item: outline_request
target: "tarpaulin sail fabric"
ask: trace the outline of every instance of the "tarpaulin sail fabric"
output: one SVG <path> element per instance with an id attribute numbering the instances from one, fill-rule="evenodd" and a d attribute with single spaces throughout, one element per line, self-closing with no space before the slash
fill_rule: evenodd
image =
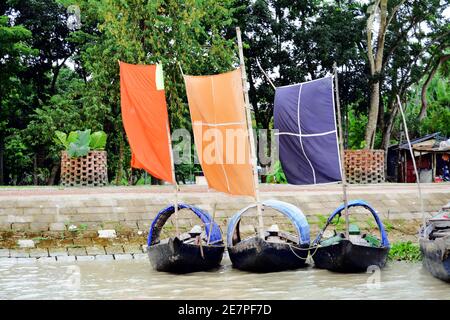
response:
<path id="1" fill-rule="evenodd" d="M 288 183 L 299 185 L 328 183 L 341 181 L 341 170 L 334 104 L 333 83 L 333 77 L 326 77 L 317 80 L 276 88 L 274 108 L 274 128 L 278 130 L 279 140 L 279 152 L 281 164 L 287 179 Z"/>
<path id="2" fill-rule="evenodd" d="M 167 109 L 164 90 L 157 90 L 156 65 L 136 65 L 120 62 L 120 73 L 121 107 L 123 123 L 128 139 L 132 153 L 131 167 L 144 169 L 153 176 L 168 182 L 174 183 L 172 173 L 171 148 L 169 142 L 169 132 L 170 133 Z"/>
<path id="3" fill-rule="evenodd" d="M 255 196 L 255 189 L 251 161 L 242 85 L 241 72 L 239 68 L 233 71 L 221 74 L 208 76 L 184 76 L 195 141 L 198 157 L 209 187 L 219 191 L 234 195 L 244 195 Z"/>

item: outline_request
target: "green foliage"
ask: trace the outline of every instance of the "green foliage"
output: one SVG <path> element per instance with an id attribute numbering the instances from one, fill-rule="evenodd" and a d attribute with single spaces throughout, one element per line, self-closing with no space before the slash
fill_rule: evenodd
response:
<path id="1" fill-rule="evenodd" d="M 283 171 L 280 160 L 274 163 L 273 169 L 267 176 L 267 183 L 286 184 L 287 182 L 287 180 Z"/>
<path id="2" fill-rule="evenodd" d="M 107 137 L 106 133 L 103 131 L 99 131 L 92 133 L 90 137 L 90 142 L 89 147 L 94 150 L 102 150 L 104 149 L 106 145 Z"/>
<path id="3" fill-rule="evenodd" d="M 392 244 L 391 248 L 389 252 L 389 260 L 403 261 L 414 262 L 421 261 L 422 257 L 421 256 L 420 249 L 418 244 L 414 244 L 410 241 L 405 242 L 397 242 Z"/>
<path id="4" fill-rule="evenodd" d="M 327 222 L 328 218 L 327 216 L 320 214 L 317 215 L 318 221 L 318 225 L 320 229 L 323 229 L 325 226 Z"/>
<path id="5" fill-rule="evenodd" d="M 23 141 L 20 134 L 17 131 L 17 134 L 8 136 L 5 140 L 5 159 L 4 157 L 5 166 L 7 166 L 14 169 L 10 171 L 9 176 L 11 183 L 15 185 L 22 184 L 21 181 L 23 181 L 26 176 L 20 168 L 28 167 L 32 165 L 32 157 L 29 150 Z M 30 183 L 33 181 L 27 181 Z"/>
<path id="6" fill-rule="evenodd" d="M 439 132 L 446 137 L 450 137 L 450 76 L 443 74 L 444 65 L 432 80 L 427 91 L 427 98 L 428 102 L 427 115 L 421 122 L 417 120 L 421 107 L 421 90 L 424 80 L 420 83 L 412 88 L 409 99 L 404 107 L 406 115 L 408 129 L 411 138 L 419 137 L 431 133 Z M 398 116 L 395 126 L 394 137 L 399 137 L 402 120 Z"/>
<path id="7" fill-rule="evenodd" d="M 354 149 L 352 150 L 363 149 L 365 146 L 365 142 L 364 138 L 365 130 L 367 124 L 368 118 L 366 114 L 360 113 L 358 114 L 353 104 L 348 107 L 348 122 L 349 126 L 348 131 L 348 149 Z"/>
<path id="8" fill-rule="evenodd" d="M 369 88 L 368 65 L 365 49 L 366 4 L 358 1 L 325 1 L 223 0 L 171 0 L 161 1 L 139 0 L 80 0 L 82 28 L 71 32 L 67 27 L 66 7 L 75 3 L 71 0 L 40 0 L 28 1 L 6 0 L 0 6 L 0 154 L 4 159 L 4 170 L 0 174 L 0 184 L 57 184 L 61 145 L 73 154 L 84 154 L 87 148 L 108 150 L 108 176 L 117 178 L 118 183 L 141 183 L 142 170 L 127 170 L 131 155 L 121 119 L 118 59 L 129 63 L 162 64 L 164 68 L 164 84 L 171 128 L 191 128 L 183 79 L 178 66 L 179 62 L 187 75 L 211 74 L 230 70 L 238 65 L 234 26 L 241 26 L 249 81 L 249 94 L 254 112 L 256 128 L 270 128 L 273 122 L 273 90 L 257 66 L 257 58 L 277 86 L 318 78 L 330 72 L 335 60 L 339 68 L 339 91 L 343 114 L 348 116 L 348 148 L 358 149 L 363 147 L 364 130 L 367 119 Z M 449 6 L 434 0 L 404 2 L 388 31 L 385 53 L 391 52 L 381 77 L 381 92 L 384 115 L 380 117 L 380 129 L 375 139 L 380 145 L 383 122 L 393 113 L 389 106 L 396 91 L 404 92 L 425 75 L 425 67 L 430 59 L 448 51 L 448 18 L 445 22 L 441 13 Z M 428 89 L 429 108 L 427 117 L 420 124 L 416 121 L 420 100 L 417 90 L 407 101 L 408 122 L 418 135 L 438 130 L 449 136 L 448 75 L 443 66 Z M 88 128 L 108 134 L 92 134 L 89 146 L 77 142 L 78 136 L 74 133 L 64 137 L 63 133 L 75 132 L 78 128 Z M 199 165 L 176 165 L 177 180 L 189 180 Z M 277 183 L 286 182 L 282 170 L 275 169 L 270 178 Z M 394 0 L 389 3 L 389 11 L 400 1 Z M 419 22 L 427 25 L 425 29 L 413 27 Z M 408 40 L 402 35 L 413 34 Z"/>
<path id="9" fill-rule="evenodd" d="M 428 100 L 427 117 L 420 123 L 419 132 L 421 134 L 439 132 L 446 137 L 450 137 L 450 76 L 444 76 L 440 73 L 436 73 L 438 74 L 433 78 L 427 91 L 427 100 Z M 412 109 L 418 113 L 418 109 L 416 106 Z M 415 101 L 414 96 L 412 101 Z"/>
<path id="10" fill-rule="evenodd" d="M 329 226 L 334 226 L 336 231 L 340 231 L 341 232 L 345 230 L 346 223 L 344 218 L 338 215 L 334 217 Z M 317 214 L 318 221 L 318 225 L 320 229 L 324 228 L 327 222 L 328 218 L 329 217 L 321 214 Z M 349 223 L 352 224 L 356 223 L 356 219 L 352 217 L 349 217 Z"/>
<path id="11" fill-rule="evenodd" d="M 90 149 L 89 145 L 90 143 L 90 130 L 87 130 L 83 131 L 77 131 L 77 139 L 73 142 L 70 143 L 68 148 L 67 150 L 68 154 L 71 158 L 76 157 L 86 156 L 89 153 Z"/>
<path id="12" fill-rule="evenodd" d="M 69 157 L 75 157 L 86 156 L 90 150 L 102 150 L 105 148 L 107 137 L 106 133 L 102 131 L 98 131 L 91 134 L 91 130 L 87 130 L 81 131 L 71 131 L 68 136 L 63 132 L 59 131 L 55 131 L 55 136 L 54 141 L 58 144 L 62 145 L 68 153 Z"/>
<path id="13" fill-rule="evenodd" d="M 389 221 L 388 220 L 384 220 L 383 223 L 383 224 L 385 228 L 386 232 L 389 232 L 394 229 L 394 228 L 393 224 Z"/>
<path id="14" fill-rule="evenodd" d="M 369 230 L 373 230 L 373 229 L 377 228 L 377 226 L 372 217 L 370 217 L 366 219 L 365 222 Z"/>
<path id="15" fill-rule="evenodd" d="M 67 149 L 69 145 L 69 142 L 67 140 L 67 134 L 63 132 L 57 130 L 55 133 L 56 137 L 54 139 L 56 140 L 54 140 L 57 144 L 61 144 Z"/>
<path id="16" fill-rule="evenodd" d="M 335 216 L 331 222 L 330 225 L 335 226 L 335 230 L 341 232 L 345 230 L 346 226 L 345 218 L 338 215 L 339 216 Z M 356 223 L 356 219 L 352 217 L 349 217 L 349 224 L 354 224 Z"/>
<path id="17" fill-rule="evenodd" d="M 75 143 L 78 139 L 79 135 L 78 136 L 78 131 L 71 131 L 69 134 L 68 139 L 67 137 L 67 141 L 68 147 L 71 143 Z"/>

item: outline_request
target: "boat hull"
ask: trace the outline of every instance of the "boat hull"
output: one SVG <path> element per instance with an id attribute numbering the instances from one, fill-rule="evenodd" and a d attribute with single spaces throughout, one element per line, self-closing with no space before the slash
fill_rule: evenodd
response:
<path id="1" fill-rule="evenodd" d="M 308 245 L 295 245 L 295 247 L 285 243 L 276 243 L 268 242 L 258 237 L 254 237 L 240 242 L 233 246 L 228 247 L 228 251 L 230 259 L 234 268 L 245 271 L 258 272 L 262 273 L 298 269 L 306 266 L 306 259 L 308 255 Z M 299 247 L 303 249 L 301 250 L 294 248 Z"/>
<path id="2" fill-rule="evenodd" d="M 423 264 L 428 271 L 435 277 L 444 281 L 450 282 L 450 238 L 442 238 L 434 240 L 430 240 L 421 238 L 419 241 L 420 245 L 420 249 L 423 257 Z"/>
<path id="3" fill-rule="evenodd" d="M 310 250 L 315 264 L 315 267 L 332 271 L 341 272 L 366 272 L 370 266 L 376 266 L 380 268 L 384 267 L 386 263 L 389 250 L 389 248 L 385 247 L 378 248 L 358 245 L 354 244 L 348 240 L 341 240 L 340 242 L 327 246 L 320 247 Z"/>
<path id="4" fill-rule="evenodd" d="M 168 242 L 154 245 L 148 247 L 147 251 L 150 262 L 154 270 L 175 273 L 186 273 L 204 271 L 219 267 L 224 253 L 224 245 L 217 245 L 201 246 L 184 243 L 177 238 L 170 238 Z"/>

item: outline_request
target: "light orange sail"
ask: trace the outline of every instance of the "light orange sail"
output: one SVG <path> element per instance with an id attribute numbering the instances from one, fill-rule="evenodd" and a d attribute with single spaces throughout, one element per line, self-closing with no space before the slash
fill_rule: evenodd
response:
<path id="1" fill-rule="evenodd" d="M 170 141 L 170 132 L 167 109 L 164 90 L 158 90 L 156 83 L 156 65 L 136 65 L 120 62 L 120 73 L 121 107 L 123 123 L 128 139 L 132 153 L 131 167 L 144 169 L 153 176 L 174 184 L 172 172 L 172 163 Z"/>
<path id="2" fill-rule="evenodd" d="M 230 194 L 255 196 L 255 188 L 253 176 L 243 93 L 241 73 L 240 68 L 223 74 L 208 76 L 184 76 L 198 157 L 208 184 L 213 189 Z"/>

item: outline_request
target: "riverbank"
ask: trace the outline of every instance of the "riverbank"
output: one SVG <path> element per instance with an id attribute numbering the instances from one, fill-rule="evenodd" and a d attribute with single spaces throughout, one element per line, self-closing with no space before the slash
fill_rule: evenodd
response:
<path id="1" fill-rule="evenodd" d="M 147 236 L 150 225 L 157 212 L 174 201 L 173 188 L 169 186 L 143 186 L 134 187 L 74 188 L 40 187 L 0 188 L 0 259 L 6 258 L 24 262 L 40 259 L 42 261 L 67 261 L 145 259 Z M 349 185 L 349 198 L 365 200 L 377 210 L 385 225 L 391 242 L 408 241 L 417 242 L 417 234 L 421 221 L 420 206 L 417 199 L 416 186 L 403 184 L 381 184 L 377 185 Z M 311 186 L 261 185 L 261 199 L 276 199 L 294 204 L 304 212 L 311 227 L 311 239 L 313 239 L 330 213 L 342 203 L 341 185 Z M 203 186 L 182 186 L 179 196 L 179 201 L 195 205 L 212 213 L 215 205 L 215 216 L 224 233 L 229 218 L 240 209 L 252 203 L 252 199 L 247 197 L 235 197 L 211 191 Z M 428 216 L 435 213 L 450 200 L 450 184 L 423 184 L 423 191 L 425 210 Z M 362 210 L 352 210 L 352 222 L 356 222 L 364 231 L 373 232 L 376 228 L 373 219 Z M 287 230 L 292 230 L 290 223 L 278 213 L 266 209 L 264 214 L 266 226 L 274 223 Z M 199 223 L 191 212 L 181 212 L 178 221 L 180 230 L 184 231 Z M 254 232 L 256 224 L 256 213 L 252 210 L 243 218 L 241 231 L 245 234 Z M 173 235 L 175 231 L 175 224 L 172 217 L 163 229 L 162 237 Z M 99 230 L 106 230 L 112 238 L 103 238 L 99 236 Z M 30 247 L 23 248 L 24 243 Z"/>

